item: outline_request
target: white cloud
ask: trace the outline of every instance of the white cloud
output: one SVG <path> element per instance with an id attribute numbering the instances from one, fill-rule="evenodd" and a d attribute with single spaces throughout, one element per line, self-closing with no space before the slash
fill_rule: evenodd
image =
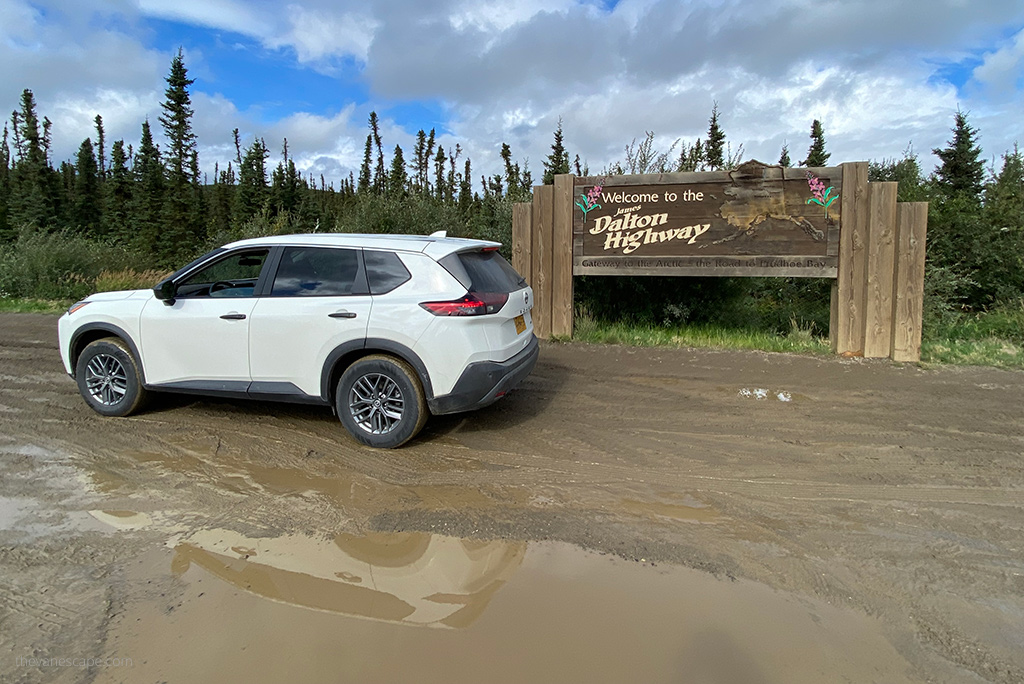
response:
<path id="1" fill-rule="evenodd" d="M 216 46 L 188 54 L 198 135 L 204 169 L 234 157 L 231 129 L 265 137 L 277 160 L 282 137 L 289 137 L 292 155 L 303 170 L 337 181 L 360 164 L 369 110 L 426 100 L 441 111 L 439 143 L 450 149 L 458 141 L 473 160 L 474 178 L 500 170 L 499 145 L 508 141 L 517 160 L 527 156 L 538 179 L 559 116 L 563 117 L 567 146 L 597 169 L 623 157 L 622 146 L 652 129 L 665 149 L 677 138 L 704 137 L 713 101 L 718 101 L 729 140 L 744 143 L 747 156 L 774 162 L 784 140 L 797 160 L 806 152 L 811 119 L 822 118 L 833 161 L 898 155 L 912 139 L 927 169 L 930 148 L 944 145 L 956 106 L 970 112 L 987 155 L 998 155 L 1019 137 L 1024 65 L 1024 6 L 1017 0 L 997 0 L 969 4 L 952 0 L 860 0 L 817 4 L 806 0 L 769 0 L 755 4 L 738 0 L 623 0 L 610 10 L 595 0 L 443 0 L 427 3 L 404 0 L 306 0 L 290 4 L 261 0 L 0 0 L 0 104 L 10 112 L 24 87 L 35 89 L 40 111 L 54 119 L 55 159 L 70 158 L 100 112 L 110 141 L 122 137 L 137 144 L 140 122 L 148 115 L 159 135 L 159 102 L 170 54 L 146 47 L 149 17 L 240 34 L 304 67 L 338 77 L 338 102 L 328 111 L 293 111 L 269 122 L 257 92 L 251 101 L 233 102 L 210 88 L 233 74 L 218 71 Z M 958 90 L 938 77 L 936 64 L 958 63 L 982 54 L 969 85 Z M 408 153 L 416 133 L 385 117 L 381 124 L 388 156 L 398 142 Z M 361 87 L 358 106 L 344 98 L 352 81 Z"/>
<path id="2" fill-rule="evenodd" d="M 512 3 L 502 0 L 468 0 L 453 8 L 448 20 L 455 30 L 462 31 L 472 28 L 478 30 L 492 32 L 500 32 L 522 23 L 542 12 L 564 12 L 578 3 L 573 0 L 528 0 Z"/>
<path id="3" fill-rule="evenodd" d="M 271 30 L 271 26 L 257 14 L 252 3 L 227 0 L 139 0 L 138 5 L 143 15 L 195 25 L 231 31 L 252 36 L 266 36 Z"/>
<path id="4" fill-rule="evenodd" d="M 1024 77 L 1024 30 L 1020 30 L 1013 39 L 996 51 L 986 54 L 983 63 L 974 70 L 973 77 L 1003 97 L 1011 95 Z"/>
<path id="5" fill-rule="evenodd" d="M 378 24 L 369 17 L 346 13 L 338 15 L 317 10 L 308 10 L 298 5 L 289 5 L 288 10 L 289 29 L 283 33 L 264 38 L 265 45 L 272 48 L 293 47 L 300 62 L 317 62 L 326 58 L 349 55 L 365 61 L 370 43 Z"/>

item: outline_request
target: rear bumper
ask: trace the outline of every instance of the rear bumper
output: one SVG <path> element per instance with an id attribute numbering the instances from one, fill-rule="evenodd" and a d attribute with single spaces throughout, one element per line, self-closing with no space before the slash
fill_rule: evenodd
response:
<path id="1" fill-rule="evenodd" d="M 532 337 L 528 346 L 509 360 L 502 362 L 484 361 L 471 364 L 464 370 L 451 393 L 427 400 L 432 414 L 439 415 L 474 410 L 488 405 L 494 402 L 504 393 L 514 388 L 532 371 L 539 354 L 539 345 L 536 337 Z"/>

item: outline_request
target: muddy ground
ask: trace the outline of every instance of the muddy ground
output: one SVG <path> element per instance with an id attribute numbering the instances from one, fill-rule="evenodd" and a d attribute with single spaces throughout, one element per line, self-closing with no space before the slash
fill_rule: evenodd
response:
<path id="1" fill-rule="evenodd" d="M 738 352 L 544 344 L 538 366 L 520 389 L 490 408 L 472 414 L 432 418 L 419 438 L 401 450 L 377 451 L 355 444 L 326 408 L 164 397 L 135 418 L 105 419 L 88 410 L 59 362 L 54 316 L 2 314 L 0 326 L 0 680 L 9 682 L 372 681 L 1000 682 L 1024 682 L 1024 373 L 983 368 L 924 368 L 887 362 Z"/>

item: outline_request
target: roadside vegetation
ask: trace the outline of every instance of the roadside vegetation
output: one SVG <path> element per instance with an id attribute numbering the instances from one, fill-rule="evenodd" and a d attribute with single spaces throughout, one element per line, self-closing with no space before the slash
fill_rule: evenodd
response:
<path id="1" fill-rule="evenodd" d="M 336 186 L 313 174 L 299 172 L 284 139 L 276 166 L 266 140 L 234 133 L 234 155 L 215 163 L 212 177 L 201 174 L 189 92 L 192 82 L 179 52 L 170 65 L 158 131 L 142 121 L 139 141 L 117 140 L 108 145 L 100 114 L 93 119 L 96 135 L 83 141 L 75 158 L 55 165 L 51 157 L 52 122 L 38 113 L 33 92 L 25 89 L 0 142 L 0 311 L 59 311 L 90 292 L 149 287 L 172 269 L 227 241 L 265 235 L 308 232 L 425 233 L 446 229 L 452 235 L 500 241 L 509 257 L 513 205 L 531 200 L 534 181 L 527 164 L 514 161 L 510 146 L 501 145 L 502 173 L 474 176 L 472 164 L 459 145 L 444 150 L 433 131 L 419 130 L 413 150 L 385 146 L 376 113 L 370 115 L 361 168 Z M 967 113 L 956 112 L 948 146 L 933 151 L 942 162 L 933 174 L 925 175 L 913 150 L 870 164 L 871 181 L 899 181 L 899 201 L 929 201 L 923 361 L 1024 367 L 1024 158 L 1017 146 L 986 166 Z M 593 277 L 576 279 L 577 338 L 585 341 L 642 345 L 701 346 L 827 354 L 830 280 Z M 716 103 L 705 138 L 662 146 L 652 131 L 624 146 L 624 158 L 599 171 L 603 174 L 698 171 L 734 168 L 743 159 L 743 146 L 728 142 Z M 540 181 L 549 185 L 559 173 L 591 174 L 586 162 L 568 152 L 559 122 Z M 824 123 L 815 119 L 810 128 L 810 145 L 801 166 L 828 165 Z M 783 146 L 777 164 L 792 166 L 788 145 Z"/>

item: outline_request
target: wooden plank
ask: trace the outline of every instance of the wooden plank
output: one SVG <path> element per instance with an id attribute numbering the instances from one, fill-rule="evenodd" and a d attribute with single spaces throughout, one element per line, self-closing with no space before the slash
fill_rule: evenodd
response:
<path id="1" fill-rule="evenodd" d="M 843 164 L 843 188 L 841 197 L 842 227 L 839 238 L 839 255 L 835 315 L 830 324 L 830 329 L 836 328 L 836 353 L 862 353 L 864 342 L 864 304 L 866 290 L 864 284 L 865 273 L 864 242 L 868 216 L 868 164 L 864 162 Z"/>
<path id="2" fill-rule="evenodd" d="M 867 235 L 866 264 L 866 291 L 864 356 L 869 359 L 890 357 L 892 340 L 893 288 L 895 261 L 896 206 L 897 182 L 869 184 L 869 222 Z"/>
<path id="3" fill-rule="evenodd" d="M 528 279 L 532 276 L 531 269 L 530 247 L 532 240 L 532 203 L 516 203 L 513 207 L 512 246 L 512 266 L 519 273 Z"/>
<path id="4" fill-rule="evenodd" d="M 534 293 L 535 304 L 532 312 L 535 334 L 540 338 L 548 338 L 551 333 L 551 302 L 552 254 L 552 229 L 554 186 L 535 186 L 534 191 L 532 226 L 533 230 L 532 251 L 532 272 L 534 279 L 531 283 Z"/>
<path id="5" fill-rule="evenodd" d="M 830 347 L 833 353 L 837 353 L 838 343 L 838 330 L 836 324 L 838 320 L 838 282 L 833 280 L 830 290 L 830 322 L 829 329 Z"/>
<path id="6" fill-rule="evenodd" d="M 589 186 L 599 182 L 608 187 L 656 184 L 675 184 L 721 182 L 731 182 L 739 175 L 734 171 L 714 171 L 710 172 L 687 172 L 656 174 L 596 175 L 575 177 L 575 186 Z M 762 165 L 765 170 L 763 177 L 773 179 L 804 179 L 808 171 L 822 177 L 839 177 L 841 167 L 788 168 L 784 169 L 774 165 Z"/>
<path id="7" fill-rule="evenodd" d="M 571 337 L 573 328 L 573 284 L 572 280 L 573 238 L 573 175 L 556 175 L 554 187 L 552 238 L 551 327 L 550 331 L 553 336 Z"/>
<path id="8" fill-rule="evenodd" d="M 578 256 L 573 259 L 573 275 L 627 275 L 757 277 L 801 277 L 832 278 L 836 277 L 838 258 L 834 257 L 741 257 L 719 258 L 684 257 L 640 258 L 599 258 Z"/>
<path id="9" fill-rule="evenodd" d="M 915 362 L 920 361 L 925 263 L 925 251 L 928 211 L 928 203 L 902 203 L 898 205 L 896 244 L 896 264 L 893 300 L 892 344 L 891 357 L 894 361 Z"/>

